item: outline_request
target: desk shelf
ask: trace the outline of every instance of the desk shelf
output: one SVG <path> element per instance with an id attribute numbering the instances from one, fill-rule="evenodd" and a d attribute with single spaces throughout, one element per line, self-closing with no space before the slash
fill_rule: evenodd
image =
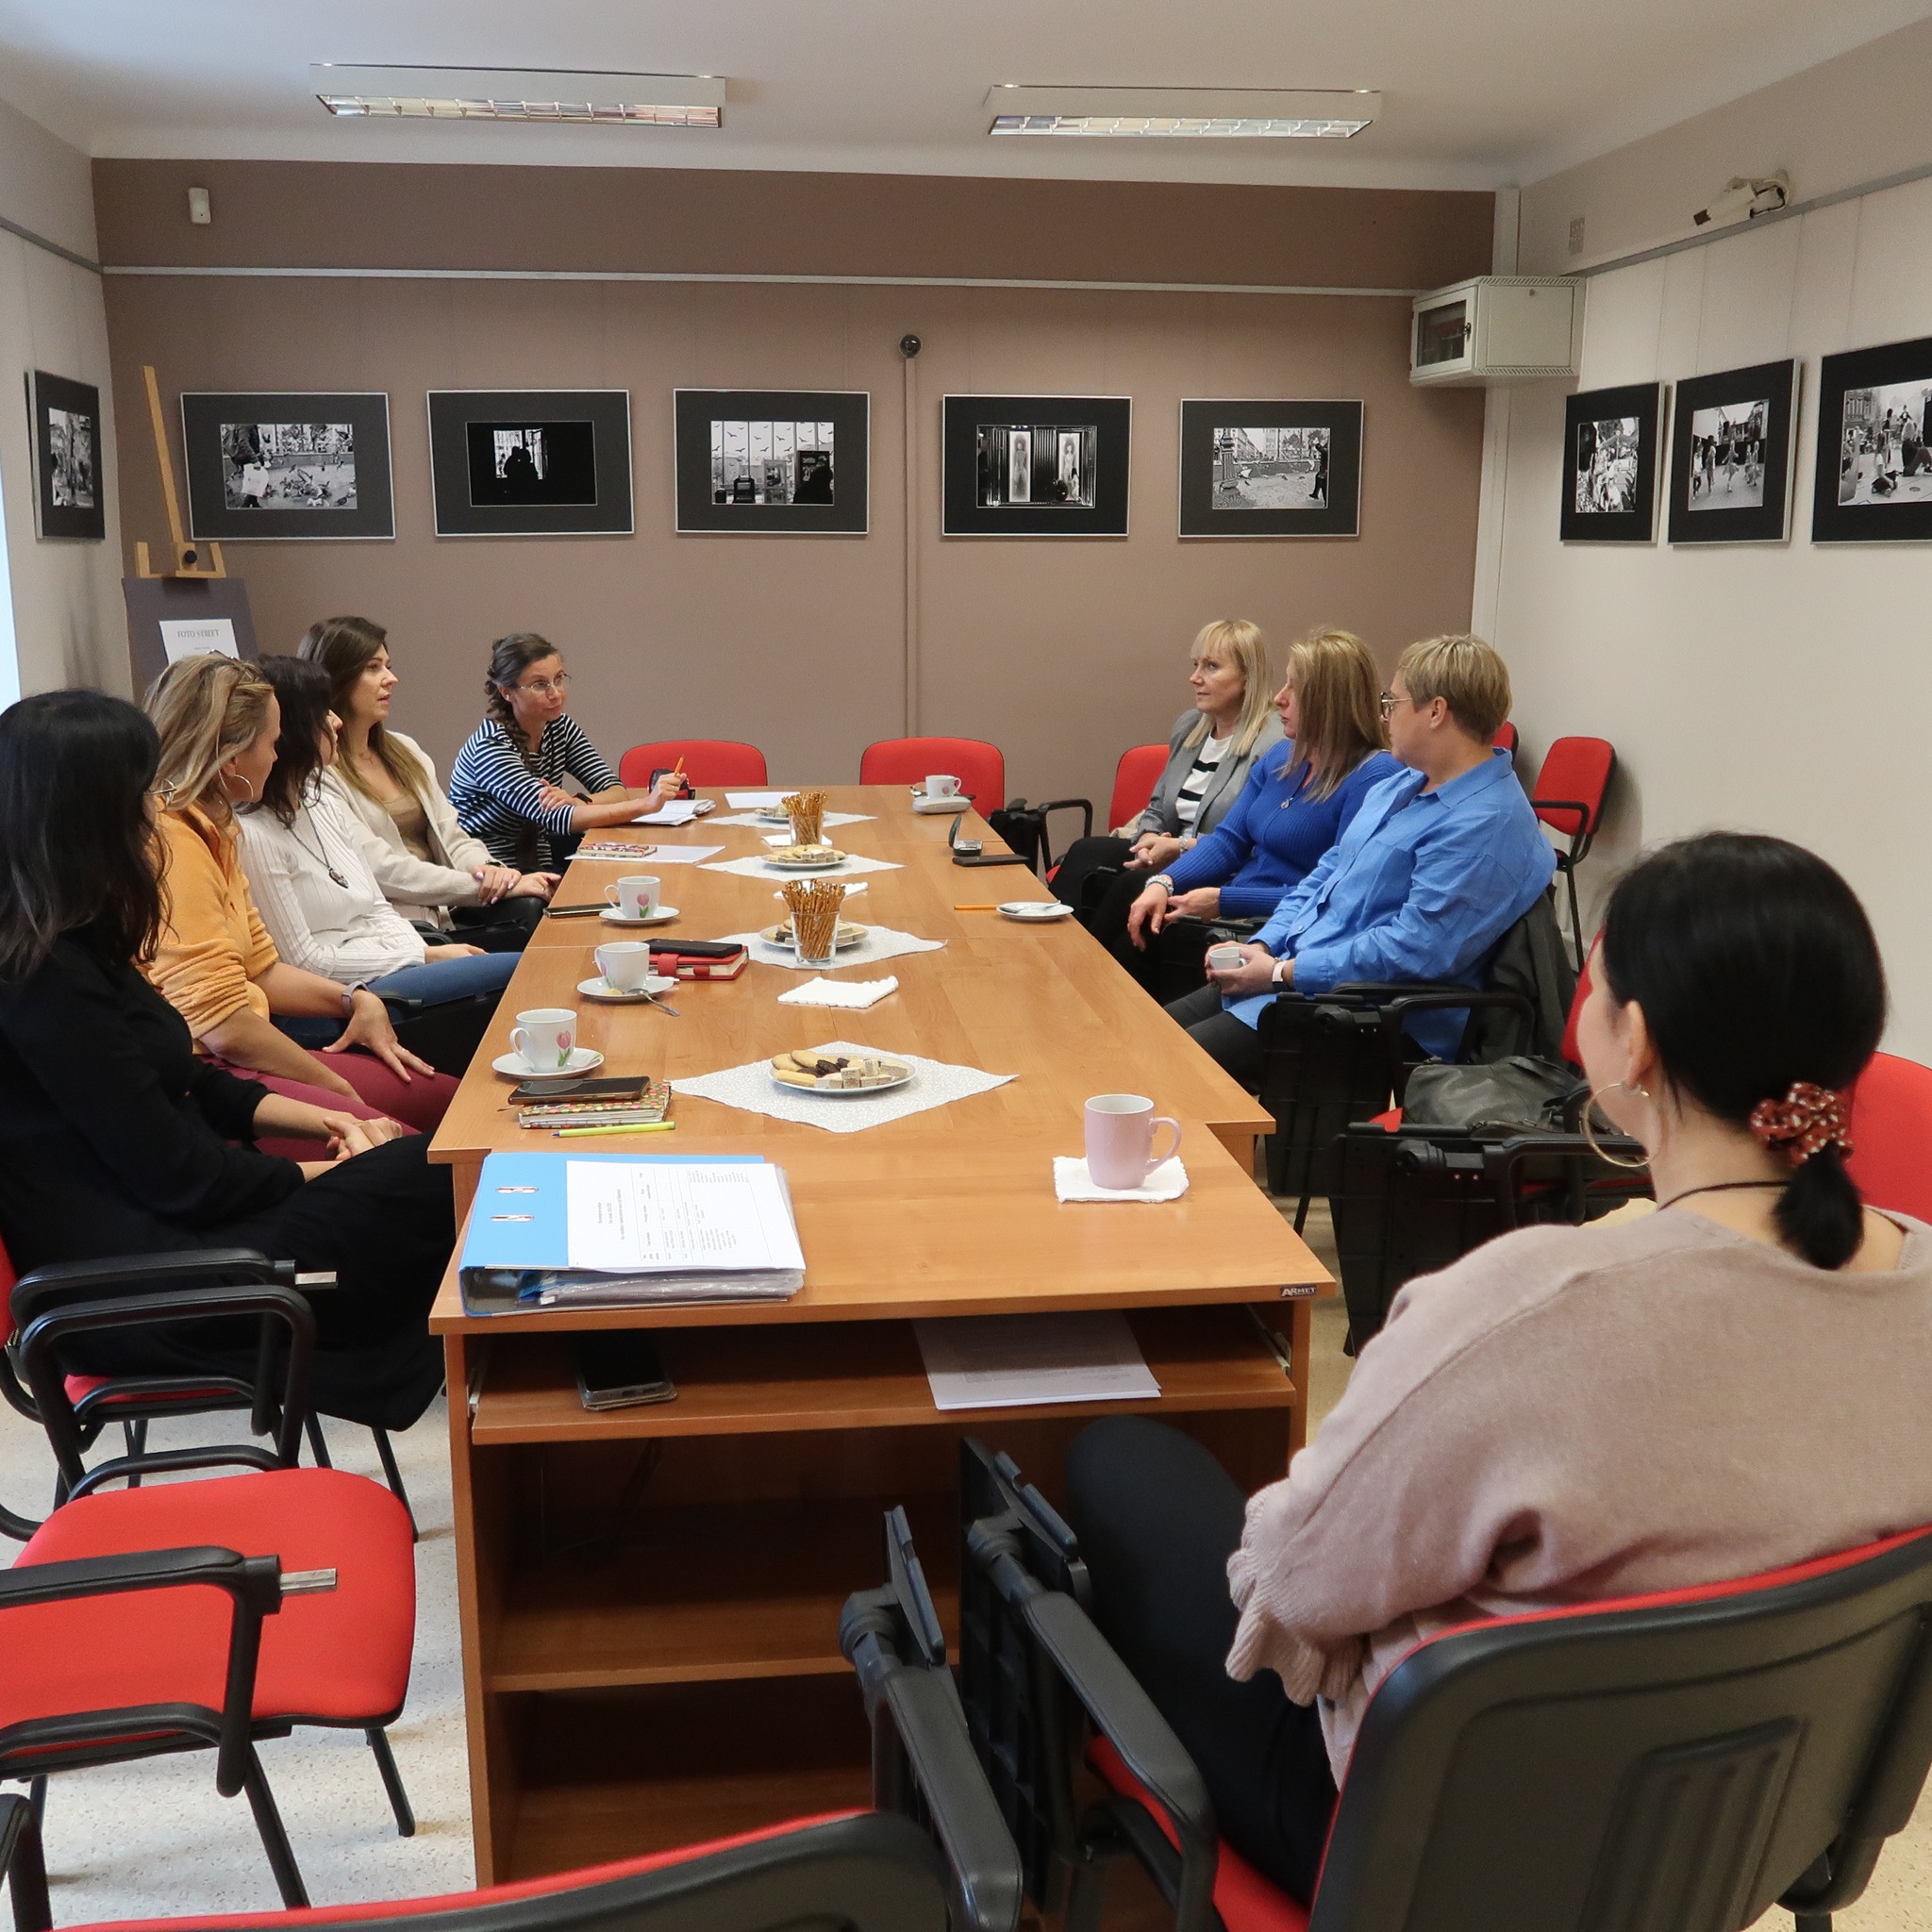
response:
<path id="1" fill-rule="evenodd" d="M 881 1321 L 785 1328 L 662 1331 L 656 1337 L 666 1372 L 679 1391 L 673 1403 L 591 1413 L 581 1407 L 568 1346 L 560 1338 L 495 1337 L 476 1393 L 469 1436 L 475 1446 L 928 1426 L 955 1428 L 1014 1414 L 1010 1409 L 942 1411 L 935 1407 L 911 1324 Z M 1027 1408 L 1028 1417 L 1275 1408 L 1295 1406 L 1298 1396 L 1278 1358 L 1242 1308 L 1211 1307 L 1137 1310 L 1128 1319 L 1162 1393 L 1145 1401 L 1064 1404 Z"/>

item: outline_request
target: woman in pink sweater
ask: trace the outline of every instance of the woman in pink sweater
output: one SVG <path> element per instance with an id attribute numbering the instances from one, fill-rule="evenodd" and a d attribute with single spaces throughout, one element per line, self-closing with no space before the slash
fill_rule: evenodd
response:
<path id="1" fill-rule="evenodd" d="M 1068 1458 L 1068 1502 L 1094 1578 L 1099 1622 L 1201 1765 L 1227 1840 L 1298 1898 L 1308 1897 L 1348 1753 L 1373 1690 L 1417 1641 L 1463 1621 L 1730 1578 L 1849 1548 L 1932 1520 L 1932 1227 L 1862 1206 L 1844 1167 L 1849 1088 L 1879 1042 L 1886 1007 L 1882 969 L 1869 922 L 1847 884 L 1819 858 L 1779 840 L 1716 833 L 1665 847 L 1625 874 L 1609 904 L 1578 1040 L 1601 1111 L 1647 1147 L 1659 1212 L 1620 1226 L 1524 1228 L 1407 1286 L 1357 1362 L 1346 1392 L 1289 1475 L 1247 1501 L 1203 1447 L 1160 1424 L 1121 1418 L 1084 1431 Z"/>

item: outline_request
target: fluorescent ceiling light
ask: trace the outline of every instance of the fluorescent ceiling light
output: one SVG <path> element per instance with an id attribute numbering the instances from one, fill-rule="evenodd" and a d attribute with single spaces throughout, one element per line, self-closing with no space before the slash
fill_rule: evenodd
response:
<path id="1" fill-rule="evenodd" d="M 1381 96 L 1374 91 L 1322 91 L 1042 87 L 1001 83 L 986 95 L 992 135 L 1122 136 L 1182 138 L 1293 138 L 1345 139 L 1357 134 L 1377 117 Z"/>
<path id="2" fill-rule="evenodd" d="M 323 106 L 334 116 L 526 121 L 565 124 L 598 124 L 720 128 L 726 86 L 723 77 L 425 66 L 388 67 L 316 64 L 309 68 L 310 83 Z"/>

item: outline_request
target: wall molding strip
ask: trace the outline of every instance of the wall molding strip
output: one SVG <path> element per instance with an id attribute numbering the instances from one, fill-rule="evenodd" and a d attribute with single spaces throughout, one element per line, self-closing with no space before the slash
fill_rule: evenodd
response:
<path id="1" fill-rule="evenodd" d="M 1303 296 L 1410 300 L 1427 290 L 1326 285 L 1201 283 L 953 276 L 864 275 L 590 270 L 158 265 L 92 264 L 81 263 L 109 276 L 222 278 L 291 278 L 798 285 L 899 288 L 915 287 L 1033 291 L 1278 296 Z"/>
<path id="2" fill-rule="evenodd" d="M 72 264 L 98 275 L 105 273 L 102 264 L 64 246 L 5 216 L 0 214 L 0 228 Z"/>

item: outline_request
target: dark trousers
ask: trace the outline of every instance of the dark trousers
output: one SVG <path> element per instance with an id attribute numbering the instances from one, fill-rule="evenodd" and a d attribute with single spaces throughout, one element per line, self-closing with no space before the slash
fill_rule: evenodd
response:
<path id="1" fill-rule="evenodd" d="M 1262 1052 L 1257 1030 L 1223 1009 L 1220 991 L 1211 984 L 1168 1005 L 1164 1010 L 1230 1074 L 1252 1091 L 1258 1090 L 1262 1067 Z"/>
<path id="2" fill-rule="evenodd" d="M 528 895 L 503 898 L 491 905 L 452 908 L 452 929 L 442 937 L 444 942 L 473 943 L 491 953 L 522 951 L 545 912 L 545 902 Z"/>
<path id="3" fill-rule="evenodd" d="M 1089 877 L 1097 871 L 1121 869 L 1133 848 L 1130 841 L 1108 837 L 1091 837 L 1076 840 L 1070 845 L 1056 868 L 1051 889 L 1061 901 L 1077 908 L 1083 904 L 1083 890 Z M 1145 873 L 1131 875 L 1144 884 Z"/>
<path id="4" fill-rule="evenodd" d="M 1305 1904 L 1312 1894 L 1337 1795 L 1317 1711 L 1290 1703 L 1272 1671 L 1238 1683 L 1224 1669 L 1239 1620 L 1227 1587 L 1226 1561 L 1241 1540 L 1246 1500 L 1207 1448 L 1172 1427 L 1145 1418 L 1111 1418 L 1091 1424 L 1073 1443 L 1066 1465 L 1068 1512 L 1092 1578 L 1095 1621 L 1201 1770 L 1224 1840 L 1284 1890 Z"/>

